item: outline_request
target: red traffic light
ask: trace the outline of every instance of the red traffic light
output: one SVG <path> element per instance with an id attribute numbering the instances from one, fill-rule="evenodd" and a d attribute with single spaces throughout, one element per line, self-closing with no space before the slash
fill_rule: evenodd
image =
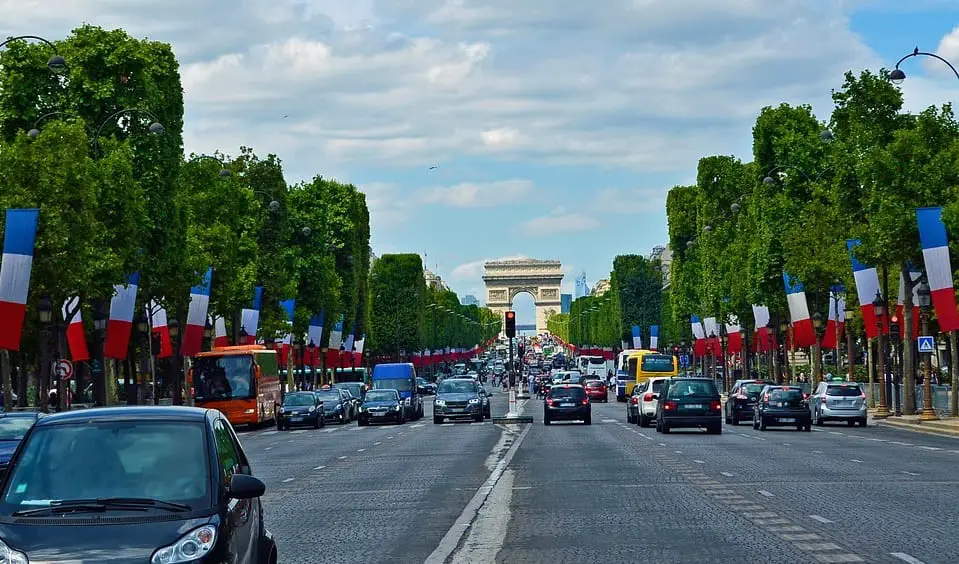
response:
<path id="1" fill-rule="evenodd" d="M 513 311 L 507 311 L 505 315 L 506 315 L 506 318 L 511 320 L 515 318 L 515 312 Z"/>

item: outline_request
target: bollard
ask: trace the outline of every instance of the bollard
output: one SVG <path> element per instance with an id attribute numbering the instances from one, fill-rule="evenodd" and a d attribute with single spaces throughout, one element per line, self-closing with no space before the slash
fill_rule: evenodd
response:
<path id="1" fill-rule="evenodd" d="M 510 424 L 533 423 L 533 419 L 532 416 L 526 415 L 520 415 L 517 410 L 517 394 L 515 388 L 510 388 L 509 393 L 508 413 L 504 416 L 492 418 L 492 423 L 497 424 Z"/>

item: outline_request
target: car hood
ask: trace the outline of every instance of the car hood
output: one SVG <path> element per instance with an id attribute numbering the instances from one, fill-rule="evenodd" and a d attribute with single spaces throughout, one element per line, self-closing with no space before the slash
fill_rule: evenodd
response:
<path id="1" fill-rule="evenodd" d="M 436 399 L 446 401 L 467 401 L 473 399 L 478 399 L 479 397 L 477 393 L 441 393 L 437 394 Z"/>
<path id="2" fill-rule="evenodd" d="M 169 514 L 158 512 L 133 513 L 129 512 L 109 512 L 96 515 L 104 519 L 118 519 L 117 523 L 99 524 L 86 513 L 82 520 L 75 520 L 71 515 L 18 520 L 16 524 L 0 524 L 0 536 L 7 545 L 26 554 L 30 562 L 40 562 L 48 564 L 72 564 L 94 562 L 101 564 L 127 564 L 148 562 L 156 549 L 172 544 L 189 531 L 212 520 L 206 517 L 181 520 L 165 521 Z M 136 522 L 145 518 L 148 522 Z"/>

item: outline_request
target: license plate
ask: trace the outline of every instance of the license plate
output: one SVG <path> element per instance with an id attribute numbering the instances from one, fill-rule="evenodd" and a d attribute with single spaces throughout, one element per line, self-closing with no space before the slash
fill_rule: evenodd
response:
<path id="1" fill-rule="evenodd" d="M 563 407 L 574 407 L 575 404 L 571 403 L 561 403 L 560 406 Z"/>
<path id="2" fill-rule="evenodd" d="M 387 412 L 380 412 L 378 413 L 374 413 L 372 414 L 376 417 L 381 417 L 387 415 Z"/>
<path id="3" fill-rule="evenodd" d="M 293 417 L 292 419 L 291 417 L 291 422 L 299 422 L 303 421 L 303 417 Z"/>
<path id="4" fill-rule="evenodd" d="M 688 404 L 684 407 L 687 409 L 703 409 L 705 405 L 701 404 Z"/>
<path id="5" fill-rule="evenodd" d="M 794 423 L 796 422 L 795 418 L 778 418 L 778 421 L 782 423 Z"/>

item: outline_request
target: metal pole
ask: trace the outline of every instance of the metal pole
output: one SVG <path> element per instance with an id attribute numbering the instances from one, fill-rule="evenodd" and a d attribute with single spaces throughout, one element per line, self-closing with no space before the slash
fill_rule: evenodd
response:
<path id="1" fill-rule="evenodd" d="M 934 408 L 931 380 L 932 371 L 931 362 L 931 353 L 923 353 L 923 407 L 919 417 L 920 421 L 928 421 L 939 420 Z M 928 319 L 929 317 L 928 308 L 923 308 L 921 313 L 922 325 L 922 333 L 924 336 L 929 334 Z"/>
<path id="2" fill-rule="evenodd" d="M 847 325 L 845 329 L 847 340 L 847 353 L 848 375 L 848 381 L 855 381 L 854 359 L 855 355 L 855 347 L 852 329 Z M 838 344 L 837 346 L 837 355 L 838 353 Z"/>
<path id="3" fill-rule="evenodd" d="M 881 315 L 877 321 L 878 334 L 877 339 L 877 357 L 879 384 L 879 404 L 874 417 L 881 418 L 885 418 L 890 416 L 890 412 L 888 408 L 885 381 L 885 358 L 883 332 L 883 319 Z"/>

